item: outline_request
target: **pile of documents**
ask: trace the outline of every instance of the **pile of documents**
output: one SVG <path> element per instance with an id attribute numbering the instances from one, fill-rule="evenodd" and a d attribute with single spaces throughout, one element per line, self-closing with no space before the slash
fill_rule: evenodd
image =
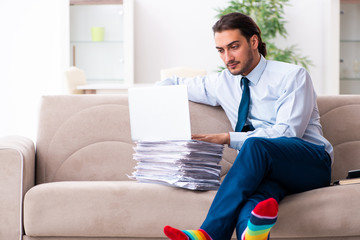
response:
<path id="1" fill-rule="evenodd" d="M 220 185 L 221 178 L 220 177 L 221 167 L 218 163 L 221 161 L 223 150 L 223 145 L 192 140 L 184 140 L 180 141 L 142 141 L 136 142 L 134 158 L 137 162 L 135 170 L 130 178 L 135 179 L 140 182 L 149 183 L 155 183 L 195 190 L 216 190 Z"/>

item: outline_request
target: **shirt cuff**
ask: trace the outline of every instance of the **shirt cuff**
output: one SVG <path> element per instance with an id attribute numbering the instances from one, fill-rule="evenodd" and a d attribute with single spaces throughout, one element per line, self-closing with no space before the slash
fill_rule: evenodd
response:
<path id="1" fill-rule="evenodd" d="M 159 81 L 154 84 L 157 86 L 162 86 L 173 85 L 177 85 L 177 82 L 175 78 L 173 77 L 171 78 L 167 78 L 163 80 Z"/>
<path id="2" fill-rule="evenodd" d="M 230 132 L 230 144 L 229 146 L 234 149 L 239 150 L 240 150 L 243 144 L 247 138 L 247 133 L 245 132 Z"/>

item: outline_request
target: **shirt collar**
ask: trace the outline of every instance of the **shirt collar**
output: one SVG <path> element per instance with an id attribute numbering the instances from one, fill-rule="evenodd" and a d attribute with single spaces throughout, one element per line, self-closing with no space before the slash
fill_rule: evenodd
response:
<path id="1" fill-rule="evenodd" d="M 258 81 L 259 81 L 261 76 L 264 71 L 267 64 L 267 60 L 261 55 L 260 55 L 261 57 L 259 62 L 255 68 L 246 76 L 249 80 L 251 82 L 255 85 L 257 85 Z"/>

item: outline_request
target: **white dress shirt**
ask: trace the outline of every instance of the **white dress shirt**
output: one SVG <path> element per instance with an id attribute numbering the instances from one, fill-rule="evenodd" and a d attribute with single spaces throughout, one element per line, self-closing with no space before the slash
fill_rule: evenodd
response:
<path id="1" fill-rule="evenodd" d="M 254 137 L 275 138 L 284 136 L 287 137 L 297 137 L 309 142 L 319 145 L 324 145 L 326 150 L 333 160 L 333 148 L 329 142 L 323 137 L 319 114 L 316 99 L 316 94 L 314 90 L 311 78 L 305 69 L 296 65 L 280 62 L 267 60 L 262 56 L 257 66 L 246 76 L 249 80 L 250 96 L 249 112 L 246 124 L 251 124 L 255 129 L 254 131 L 244 132 L 230 132 L 230 147 L 240 150 L 245 140 L 250 137 Z M 180 78 L 175 76 L 171 78 L 161 81 L 158 85 L 187 85 L 189 100 L 201 103 L 215 106 L 220 105 L 224 110 L 234 130 L 238 119 L 238 109 L 242 94 L 241 75 L 232 75 L 227 69 L 219 73 L 195 78 Z"/>

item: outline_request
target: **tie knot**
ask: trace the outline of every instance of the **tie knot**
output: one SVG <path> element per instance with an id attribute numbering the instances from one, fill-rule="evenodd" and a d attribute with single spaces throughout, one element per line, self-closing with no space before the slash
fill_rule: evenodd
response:
<path id="1" fill-rule="evenodd" d="M 242 77 L 241 82 L 242 80 L 242 84 L 244 89 L 249 87 L 248 86 L 249 81 L 246 77 Z"/>
<path id="2" fill-rule="evenodd" d="M 243 85 L 246 84 L 248 84 L 249 80 L 248 81 L 247 77 L 242 77 L 241 82 L 242 80 Z"/>

